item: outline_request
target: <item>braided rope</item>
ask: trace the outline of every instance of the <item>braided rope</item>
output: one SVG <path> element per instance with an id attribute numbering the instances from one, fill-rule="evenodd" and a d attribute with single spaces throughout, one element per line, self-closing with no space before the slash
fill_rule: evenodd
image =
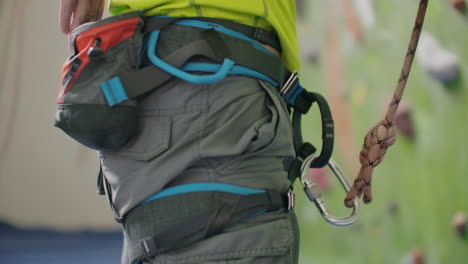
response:
<path id="1" fill-rule="evenodd" d="M 378 122 L 369 130 L 365 137 L 363 147 L 360 154 L 360 159 L 361 167 L 357 177 L 354 182 L 344 201 L 346 207 L 352 207 L 354 198 L 363 194 L 363 202 L 367 204 L 372 201 L 371 184 L 373 169 L 383 161 L 387 148 L 394 144 L 396 137 L 396 130 L 394 126 L 394 118 L 403 94 L 411 70 L 412 64 L 418 44 L 423 25 L 428 4 L 428 0 L 420 0 L 420 2 L 410 42 L 397 86 L 394 93 L 393 99 L 388 107 L 385 119 Z"/>

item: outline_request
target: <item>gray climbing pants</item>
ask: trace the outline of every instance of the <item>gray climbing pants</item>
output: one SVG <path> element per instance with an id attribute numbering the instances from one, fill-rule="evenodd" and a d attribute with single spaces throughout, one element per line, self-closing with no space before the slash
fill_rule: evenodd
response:
<path id="1" fill-rule="evenodd" d="M 201 209 L 193 204 L 205 205 L 204 199 L 189 199 L 168 204 L 158 200 L 145 204 L 145 210 L 138 210 L 142 201 L 166 188 L 192 183 L 221 183 L 255 189 L 270 190 L 286 193 L 290 185 L 287 175 L 288 165 L 295 155 L 292 138 L 292 130 L 286 105 L 273 86 L 255 79 L 241 76 L 230 76 L 217 83 L 198 85 L 175 79 L 159 87 L 138 104 L 140 129 L 137 136 L 124 148 L 116 152 L 100 152 L 101 163 L 105 179 L 108 185 L 107 193 L 116 218 L 123 219 L 124 237 L 145 237 L 171 228 L 172 223 L 181 223 L 192 214 Z M 212 236 L 145 259 L 147 263 L 297 263 L 299 235 L 295 214 L 284 210 L 268 212 L 228 226 Z M 137 242 L 125 239 L 122 263 L 129 264 L 128 252 Z M 144 227 L 137 230 L 129 224 L 128 218 Z"/>
<path id="2" fill-rule="evenodd" d="M 299 242 L 299 231 L 295 215 L 292 213 L 279 212 L 275 213 L 265 213 L 240 224 L 225 229 L 222 233 L 186 247 L 156 256 L 148 259 L 142 263 L 162 264 L 193 264 L 198 263 L 223 264 L 227 263 L 246 264 L 298 264 Z"/>

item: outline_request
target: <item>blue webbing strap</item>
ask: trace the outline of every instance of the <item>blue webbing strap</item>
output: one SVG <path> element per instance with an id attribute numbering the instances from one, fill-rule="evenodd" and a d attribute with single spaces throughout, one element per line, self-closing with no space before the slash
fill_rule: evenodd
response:
<path id="1" fill-rule="evenodd" d="M 246 76 L 265 81 L 271 84 L 272 86 L 277 87 L 279 86 L 278 82 L 261 73 L 246 67 L 239 65 L 234 65 L 230 71 L 229 70 L 229 75 L 241 75 Z M 195 63 L 191 62 L 185 64 L 180 70 L 187 71 L 211 72 L 215 72 L 220 71 L 221 65 L 208 63 Z M 282 96 L 290 105 L 294 106 L 298 96 L 305 90 L 298 81 L 286 94 Z"/>
<path id="2" fill-rule="evenodd" d="M 216 82 L 221 80 L 225 78 L 231 69 L 234 65 L 233 61 L 227 58 L 225 58 L 221 67 L 217 72 L 212 75 L 203 76 L 191 74 L 177 68 L 176 68 L 160 59 L 160 58 L 156 56 L 156 47 L 159 36 L 160 30 L 151 32 L 148 44 L 148 50 L 147 55 L 150 60 L 156 67 L 160 68 L 169 73 L 179 78 L 191 83 L 199 84 L 203 84 Z"/>
<path id="3" fill-rule="evenodd" d="M 138 71 L 130 74 L 122 74 L 122 79 L 110 80 L 101 84 L 103 91 L 109 106 L 115 105 L 153 89 L 155 80 L 168 80 L 167 76 L 175 76 L 189 82 L 199 84 L 213 83 L 222 80 L 228 75 L 241 75 L 250 77 L 265 81 L 278 88 L 281 88 L 285 72 L 278 70 L 277 72 L 273 71 L 256 70 L 251 67 L 243 66 L 252 64 L 250 59 L 245 60 L 241 57 L 238 65 L 230 58 L 229 53 L 230 48 L 225 46 L 224 51 L 227 47 L 227 55 L 225 55 L 222 47 L 224 43 L 217 43 L 216 40 L 223 42 L 222 38 L 216 39 L 215 36 L 207 36 L 206 47 L 191 43 L 175 52 L 170 56 L 179 58 L 183 57 L 185 60 L 164 57 L 164 61 L 156 55 L 156 49 L 161 31 L 156 29 L 148 35 L 148 40 L 145 45 L 144 50 L 149 61 L 157 67 L 145 67 Z M 269 55 L 273 54 L 256 41 L 247 36 L 217 24 L 189 19 L 185 19 L 172 22 L 184 26 L 197 27 L 218 32 L 247 42 L 247 52 L 244 56 L 250 58 L 254 56 L 248 47 L 258 50 Z M 192 56 L 197 54 L 190 55 L 191 48 L 196 54 L 202 46 L 205 49 L 203 56 L 207 56 L 213 60 L 212 56 L 220 57 L 214 60 L 223 61 L 221 65 L 206 63 L 183 63 Z M 295 99 L 300 92 L 293 92 L 298 89 L 290 89 L 292 90 L 283 96 L 292 106 Z M 264 63 L 270 65 L 273 63 L 278 63 L 279 59 L 271 60 L 268 55 Z M 213 75 L 194 75 L 187 72 L 211 72 Z M 221 53 L 217 55 L 217 45 L 221 45 Z M 132 88 L 134 82 L 138 83 L 138 88 Z M 241 53 L 242 48 L 235 52 Z M 266 74 L 270 71 L 271 75 Z M 124 87 L 129 90 L 123 90 Z M 209 55 L 212 51 L 213 55 Z"/>
<path id="4" fill-rule="evenodd" d="M 261 45 L 258 42 L 251 38 L 243 34 L 227 28 L 222 26 L 218 24 L 201 21 L 197 20 L 187 19 L 176 21 L 175 24 L 190 26 L 207 29 L 213 29 L 217 31 L 221 32 L 227 35 L 240 39 L 245 40 L 253 44 L 253 47 L 260 50 L 264 52 L 271 53 L 271 52 Z"/>
<path id="5" fill-rule="evenodd" d="M 299 82 L 297 82 L 291 90 L 286 93 L 283 97 L 289 104 L 294 106 L 297 98 L 301 92 L 303 92 L 305 89 L 301 86 Z"/>
<path id="6" fill-rule="evenodd" d="M 263 190 L 254 189 L 232 185 L 227 184 L 215 183 L 195 183 L 191 184 L 181 185 L 165 189 L 149 197 L 140 203 L 139 205 L 152 201 L 166 197 L 174 195 L 192 192 L 223 192 L 242 195 L 248 195 L 261 193 L 265 193 L 267 191 Z"/>
<path id="7" fill-rule="evenodd" d="M 232 60 L 225 58 L 222 65 L 207 66 L 210 64 L 204 63 L 191 63 L 180 69 L 178 69 L 165 62 L 156 56 L 156 47 L 160 32 L 160 30 L 157 30 L 150 33 L 150 38 L 148 42 L 148 57 L 154 65 L 179 78 L 189 82 L 198 84 L 207 83 L 211 83 L 219 81 L 225 78 L 227 74 L 234 75 L 244 75 L 267 81 L 276 87 L 278 83 L 270 78 L 256 71 L 243 66 L 235 65 Z M 247 41 L 251 43 L 253 47 L 263 52 L 270 53 L 271 55 L 271 52 L 254 40 L 242 34 L 224 27 L 218 24 L 195 20 L 187 19 L 176 21 L 175 24 L 190 26 L 207 29 L 213 29 L 227 35 Z M 203 76 L 190 74 L 185 71 L 192 71 L 213 72 L 213 75 Z"/>
<path id="8" fill-rule="evenodd" d="M 115 77 L 107 81 L 100 84 L 101 88 L 109 106 L 111 107 L 122 102 L 127 100 L 129 98 L 128 97 L 125 90 L 119 77 Z"/>
<path id="9" fill-rule="evenodd" d="M 229 75 L 241 75 L 250 77 L 262 80 L 267 82 L 271 84 L 276 87 L 279 85 L 276 81 L 270 78 L 265 75 L 258 72 L 249 68 L 239 65 L 234 65 L 230 71 L 229 70 Z M 189 71 L 212 72 L 216 72 L 220 70 L 221 65 L 217 64 L 207 63 L 201 63 L 189 62 L 184 65 L 180 70 Z"/>
<path id="10" fill-rule="evenodd" d="M 248 41 L 252 44 L 255 49 L 271 54 L 273 53 L 251 38 L 243 34 L 217 24 L 196 20 L 186 19 L 188 20 L 180 20 L 174 23 L 176 24 L 197 27 L 207 29 L 213 29 L 233 37 Z M 263 74 L 250 68 L 239 65 L 234 65 L 228 73 L 230 75 L 242 75 L 266 81 L 275 87 L 279 86 L 278 82 Z M 192 71 L 211 72 L 215 73 L 221 71 L 220 65 L 205 63 L 187 63 L 180 69 L 184 71 Z M 294 105 L 298 96 L 304 89 L 298 81 L 293 88 L 286 94 L 282 97 L 291 105 Z"/>

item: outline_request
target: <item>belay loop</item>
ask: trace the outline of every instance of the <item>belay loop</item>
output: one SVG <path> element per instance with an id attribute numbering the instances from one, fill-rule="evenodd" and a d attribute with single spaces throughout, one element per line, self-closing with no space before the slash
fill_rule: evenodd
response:
<path id="1" fill-rule="evenodd" d="M 301 121 L 302 115 L 307 114 L 313 103 L 317 104 L 320 111 L 322 123 L 322 148 L 320 152 L 311 164 L 309 164 L 310 168 L 321 168 L 327 165 L 332 155 L 334 143 L 334 125 L 333 120 L 329 106 L 324 97 L 317 93 L 306 91 L 299 83 L 297 76 L 297 72 L 293 72 L 290 77 L 285 83 L 284 87 L 281 88 L 280 93 L 287 102 L 289 106 L 293 108 L 292 118 L 294 146 L 296 150 L 296 158 L 292 163 L 289 172 L 289 178 L 293 184 L 295 180 L 301 173 L 301 167 L 305 159 L 316 152 L 317 150 L 313 145 L 307 142 L 303 143 L 302 132 L 302 123 Z"/>

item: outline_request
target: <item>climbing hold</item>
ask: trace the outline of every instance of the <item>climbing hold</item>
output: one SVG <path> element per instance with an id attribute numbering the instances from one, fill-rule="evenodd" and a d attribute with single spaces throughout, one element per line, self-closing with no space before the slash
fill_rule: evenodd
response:
<path id="1" fill-rule="evenodd" d="M 303 40 L 305 41 L 300 41 L 299 45 L 300 47 L 300 53 L 301 59 L 305 62 L 310 63 L 314 63 L 318 61 L 319 55 L 319 49 L 317 45 L 312 41 L 308 40 Z"/>
<path id="2" fill-rule="evenodd" d="M 311 168 L 309 172 L 311 177 L 312 181 L 316 183 L 318 188 L 323 192 L 326 192 L 330 190 L 331 188 L 331 184 L 329 178 L 329 177 L 326 172 L 326 169 L 322 168 Z"/>
<path id="3" fill-rule="evenodd" d="M 468 234 L 467 226 L 468 222 L 468 216 L 463 212 L 457 212 L 454 216 L 452 224 L 456 234 L 462 239 L 466 239 L 465 240 L 468 238 L 467 234 Z"/>
<path id="4" fill-rule="evenodd" d="M 397 128 L 401 133 L 404 136 L 409 139 L 413 140 L 415 136 L 414 127 L 414 126 L 411 113 L 410 108 L 407 102 L 403 101 L 401 101 L 399 107 L 394 118 L 394 122 Z"/>
<path id="5" fill-rule="evenodd" d="M 302 20 L 305 19 L 306 15 L 306 5 L 304 0 L 295 0 L 296 6 L 296 14 L 297 18 Z"/>
<path id="6" fill-rule="evenodd" d="M 407 264 L 424 264 L 426 263 L 424 254 L 422 250 L 418 248 L 414 248 L 406 255 L 402 262 L 402 263 Z"/>
<path id="7" fill-rule="evenodd" d="M 416 54 L 417 59 L 424 71 L 428 73 L 430 76 L 439 81 L 443 84 L 449 84 L 452 82 L 457 80 L 459 73 L 459 64 L 458 57 L 454 53 L 442 48 L 437 40 L 432 36 L 428 33 L 422 31 L 421 36 L 419 43 L 419 48 Z"/>
<path id="8" fill-rule="evenodd" d="M 361 22 L 367 30 L 368 29 L 373 28 L 375 25 L 375 12 L 373 7 L 372 0 L 354 0 L 353 3 L 355 7 L 361 21 Z"/>
<path id="9" fill-rule="evenodd" d="M 399 211 L 399 206 L 397 202 L 395 201 L 391 201 L 389 202 L 388 203 L 387 208 L 390 215 L 397 215 Z"/>
<path id="10" fill-rule="evenodd" d="M 411 109 L 407 101 L 403 100 L 399 102 L 399 106 L 395 114 L 394 119 L 394 123 L 398 131 L 406 138 L 413 140 L 415 136 L 414 122 L 413 122 Z M 388 109 L 386 108 L 392 101 L 393 97 L 389 97 L 386 101 L 385 108 L 382 110 L 385 111 Z"/>
<path id="11" fill-rule="evenodd" d="M 452 6 L 459 12 L 463 14 L 466 12 L 466 5 L 464 0 L 449 0 Z"/>

